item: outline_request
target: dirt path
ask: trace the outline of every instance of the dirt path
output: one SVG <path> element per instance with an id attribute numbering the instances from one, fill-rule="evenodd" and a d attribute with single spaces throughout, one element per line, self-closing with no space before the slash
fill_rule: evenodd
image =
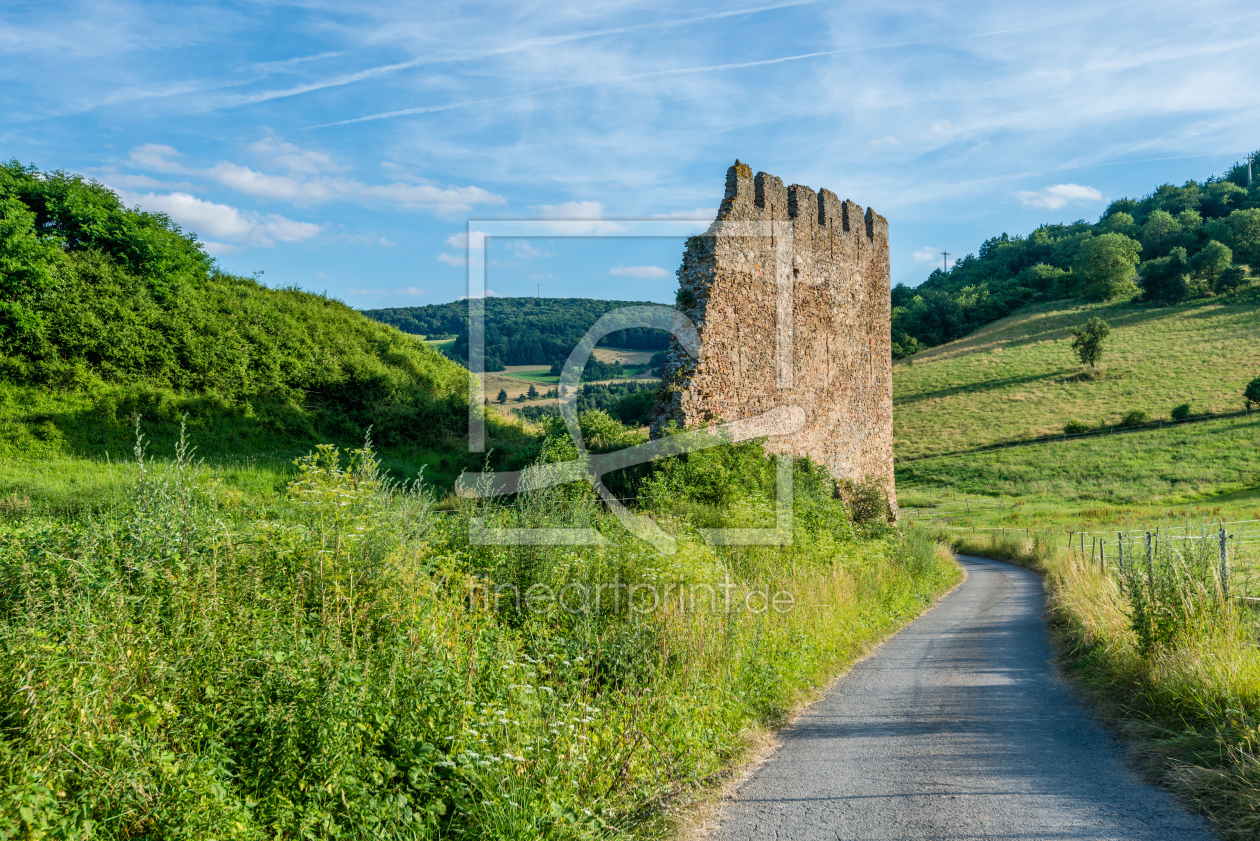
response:
<path id="1" fill-rule="evenodd" d="M 1137 780 L 1125 767 L 1120 746 L 1056 678 L 1043 617 L 1042 583 L 1034 573 L 1006 564 L 964 556 L 968 581 L 860 663 L 782 735 L 783 745 L 723 806 L 712 837 L 723 839 L 976 839 L 1212 839 L 1204 820 L 1181 809 L 1167 792 Z"/>

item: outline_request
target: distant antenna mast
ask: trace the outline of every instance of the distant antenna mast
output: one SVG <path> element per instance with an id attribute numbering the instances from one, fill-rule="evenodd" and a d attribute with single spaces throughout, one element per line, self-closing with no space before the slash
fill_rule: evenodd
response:
<path id="1" fill-rule="evenodd" d="M 947 260 L 950 253 L 946 251 L 942 251 L 941 253 L 943 257 L 943 271 L 948 272 Z"/>
<path id="2" fill-rule="evenodd" d="M 536 287 L 536 298 L 540 298 L 540 282 Z"/>

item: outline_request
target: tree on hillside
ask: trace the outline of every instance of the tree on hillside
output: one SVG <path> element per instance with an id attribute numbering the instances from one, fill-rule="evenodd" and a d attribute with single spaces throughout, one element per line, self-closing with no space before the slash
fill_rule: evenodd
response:
<path id="1" fill-rule="evenodd" d="M 1097 368 L 1097 362 L 1101 359 L 1104 341 L 1110 333 L 1109 325 L 1101 318 L 1094 316 L 1083 326 L 1072 330 L 1073 341 L 1071 346 L 1079 358 L 1082 364 L 1088 364 L 1093 368 Z"/>
<path id="2" fill-rule="evenodd" d="M 1183 227 L 1169 211 L 1158 209 L 1151 212 L 1141 229 L 1140 238 L 1144 256 L 1151 258 L 1168 253 L 1171 248 L 1179 244 Z"/>
<path id="3" fill-rule="evenodd" d="M 1205 233 L 1212 239 L 1217 240 L 1231 248 L 1237 260 L 1244 263 L 1260 263 L 1260 208 L 1234 210 L 1228 217 L 1212 220 L 1204 226 Z"/>
<path id="4" fill-rule="evenodd" d="M 505 389 L 501 388 L 498 394 L 496 399 L 499 404 L 504 404 L 508 401 L 508 396 Z"/>
<path id="5" fill-rule="evenodd" d="M 1230 268 L 1233 261 L 1233 252 L 1229 247 L 1215 240 L 1212 240 L 1190 260 L 1190 267 L 1194 274 L 1206 284 L 1208 288 L 1214 288 L 1218 277 L 1225 271 Z"/>
<path id="6" fill-rule="evenodd" d="M 1122 234 L 1116 233 L 1106 233 L 1086 240 L 1080 245 L 1075 266 L 1082 276 L 1082 294 L 1093 299 L 1106 300 L 1137 291 L 1133 279 L 1141 250 L 1138 242 Z"/>
<path id="7" fill-rule="evenodd" d="M 1139 237 L 1140 230 L 1133 217 L 1129 212 L 1118 211 L 1104 217 L 1100 222 L 1098 227 L 1104 232 L 1110 232 L 1122 234 L 1134 238 Z"/>
<path id="8" fill-rule="evenodd" d="M 1260 376 L 1250 382 L 1245 389 L 1244 396 L 1248 413 L 1254 403 L 1260 406 Z"/>
<path id="9" fill-rule="evenodd" d="M 1188 276 L 1190 266 L 1185 247 L 1176 247 L 1168 256 L 1147 261 L 1142 265 L 1140 278 L 1145 300 L 1156 303 L 1171 304 L 1182 301 L 1190 295 L 1191 287 Z"/>
<path id="10" fill-rule="evenodd" d="M 1213 291 L 1219 294 L 1228 293 L 1233 294 L 1241 287 L 1247 284 L 1249 279 L 1246 270 L 1241 266 L 1232 266 L 1221 273 L 1217 278 L 1213 286 Z"/>
<path id="11" fill-rule="evenodd" d="M 527 394 L 529 400 L 533 400 L 538 399 L 539 393 L 536 388 L 532 383 L 529 387 Z"/>

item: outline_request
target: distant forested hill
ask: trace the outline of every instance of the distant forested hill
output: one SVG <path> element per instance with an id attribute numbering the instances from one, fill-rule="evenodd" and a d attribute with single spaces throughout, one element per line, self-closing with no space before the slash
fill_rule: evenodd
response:
<path id="1" fill-rule="evenodd" d="M 1170 304 L 1192 298 L 1234 294 L 1260 271 L 1260 181 L 1251 184 L 1247 164 L 1237 164 L 1223 176 L 1177 186 L 1164 184 L 1142 199 L 1116 199 L 1094 225 L 1083 220 L 1067 225 L 1043 225 L 1026 237 L 1003 234 L 985 241 L 977 255 L 967 255 L 948 271 L 937 270 L 915 289 L 899 284 L 893 289 L 892 339 L 895 358 L 956 339 L 1031 302 L 1078 298 L 1099 301 L 1129 298 L 1139 293 L 1144 302 Z"/>
<path id="2" fill-rule="evenodd" d="M 507 365 L 547 365 L 566 358 L 584 334 L 604 313 L 619 307 L 642 305 L 652 303 L 574 298 L 508 298 L 492 297 L 485 300 L 485 341 L 487 370 L 500 370 Z M 407 332 L 431 337 L 452 335 L 457 338 L 447 355 L 463 364 L 468 364 L 467 302 L 458 302 L 418 307 L 365 310 L 363 314 Z M 668 343 L 668 334 L 654 329 L 639 328 L 615 332 L 599 344 L 604 346 L 651 350 L 665 349 Z"/>

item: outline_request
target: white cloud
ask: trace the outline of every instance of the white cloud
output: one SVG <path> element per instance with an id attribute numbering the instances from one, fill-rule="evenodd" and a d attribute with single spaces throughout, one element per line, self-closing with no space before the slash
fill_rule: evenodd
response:
<path id="1" fill-rule="evenodd" d="M 555 255 L 551 252 L 546 252 L 533 246 L 527 241 L 523 239 L 517 239 L 511 244 L 511 248 L 515 256 L 522 259 L 532 259 L 540 257 L 548 257 Z"/>
<path id="2" fill-rule="evenodd" d="M 651 219 L 693 221 L 707 223 L 712 221 L 716 216 L 716 209 L 719 203 L 719 199 L 715 198 L 712 206 L 706 207 L 701 207 L 690 210 L 675 211 L 663 214 L 654 214 L 649 217 Z"/>
<path id="3" fill-rule="evenodd" d="M 668 277 L 670 273 L 666 269 L 655 266 L 621 266 L 610 269 L 609 274 L 614 276 L 618 276 L 640 278 L 653 278 Z"/>
<path id="4" fill-rule="evenodd" d="M 1039 191 L 1018 191 L 1013 194 L 1025 208 L 1041 208 L 1055 210 L 1066 206 L 1070 203 L 1086 204 L 1103 200 L 1101 192 L 1093 187 L 1069 183 L 1049 186 Z"/>
<path id="5" fill-rule="evenodd" d="M 397 244 L 385 237 L 372 234 L 343 234 L 337 237 L 337 241 L 347 245 L 370 247 L 393 247 Z"/>
<path id="6" fill-rule="evenodd" d="M 245 246 L 273 247 L 276 242 L 299 242 L 315 236 L 323 229 L 322 225 L 290 219 L 279 214 L 263 214 L 201 199 L 185 192 L 177 192 L 162 194 L 152 192 L 140 195 L 120 194 L 127 203 L 140 206 L 144 210 L 164 213 L 181 226 L 203 236 L 215 238 L 214 246 L 221 253 L 233 253 L 229 249 Z M 225 244 L 216 240 L 229 240 Z"/>
<path id="7" fill-rule="evenodd" d="M 485 289 L 485 296 L 474 296 L 462 295 L 458 296 L 457 300 L 468 300 L 471 296 L 472 298 L 487 297 L 501 297 L 497 292 L 491 289 Z"/>
<path id="8" fill-rule="evenodd" d="M 271 137 L 266 137 L 250 145 L 248 149 L 251 153 L 275 163 L 290 172 L 310 175 L 345 170 L 345 166 L 337 164 L 330 155 L 317 151 L 304 149 L 294 144 Z"/>
<path id="9" fill-rule="evenodd" d="M 157 144 L 145 144 L 131 149 L 130 158 L 135 164 L 162 171 L 203 174 L 230 188 L 246 194 L 305 206 L 339 200 L 365 204 L 387 203 L 407 209 L 425 209 L 443 213 L 467 211 L 478 205 L 501 205 L 507 202 L 503 196 L 473 185 L 444 187 L 428 183 L 408 183 L 401 181 L 374 185 L 327 174 L 344 169 L 325 153 L 309 150 L 272 138 L 265 138 L 250 145 L 249 149 L 288 171 L 286 175 L 275 175 L 224 160 L 205 170 L 187 168 L 173 159 L 182 155 L 174 147 Z"/>
<path id="10" fill-rule="evenodd" d="M 484 238 L 490 235 L 482 231 L 474 231 L 470 232 L 461 232 L 451 235 L 443 242 L 451 248 L 467 250 L 469 246 L 470 238 L 476 248 L 484 248 Z"/>
<path id="11" fill-rule="evenodd" d="M 437 255 L 437 261 L 448 265 L 461 267 L 467 265 L 467 260 L 465 256 L 461 255 L 454 255 L 443 252 Z"/>
<path id="12" fill-rule="evenodd" d="M 426 288 L 423 289 L 413 286 L 402 288 L 395 290 L 398 293 L 410 296 L 418 296 L 426 294 L 430 291 Z"/>
<path id="13" fill-rule="evenodd" d="M 248 167 L 222 162 L 207 171 L 208 175 L 224 185 L 247 194 L 286 201 L 297 204 L 310 204 L 328 201 L 336 196 L 336 192 L 327 182 L 296 179 L 288 176 L 276 176 L 254 171 Z"/>
<path id="14" fill-rule="evenodd" d="M 544 220 L 553 220 L 545 227 L 556 233 L 572 235 L 595 233 L 603 233 L 621 230 L 623 226 L 603 220 L 604 208 L 603 203 L 592 201 L 573 201 L 555 205 L 538 205 L 532 206 Z"/>
<path id="15" fill-rule="evenodd" d="M 130 150 L 129 156 L 132 161 L 141 166 L 164 171 L 183 171 L 183 166 L 170 158 L 179 157 L 181 153 L 169 145 L 147 143 Z"/>
<path id="16" fill-rule="evenodd" d="M 926 246 L 912 253 L 913 259 L 918 262 L 934 262 L 941 254 L 940 250 L 930 246 Z"/>
<path id="17" fill-rule="evenodd" d="M 340 200 L 354 201 L 361 204 L 384 203 L 394 204 L 407 209 L 429 209 L 443 213 L 471 210 L 476 205 L 500 205 L 507 202 L 503 197 L 476 186 L 443 188 L 427 184 L 412 184 L 397 182 L 381 185 L 370 185 L 349 179 L 322 177 L 306 178 L 262 173 L 236 164 L 221 162 L 205 173 L 224 185 L 248 194 L 285 201 L 301 206 Z"/>

